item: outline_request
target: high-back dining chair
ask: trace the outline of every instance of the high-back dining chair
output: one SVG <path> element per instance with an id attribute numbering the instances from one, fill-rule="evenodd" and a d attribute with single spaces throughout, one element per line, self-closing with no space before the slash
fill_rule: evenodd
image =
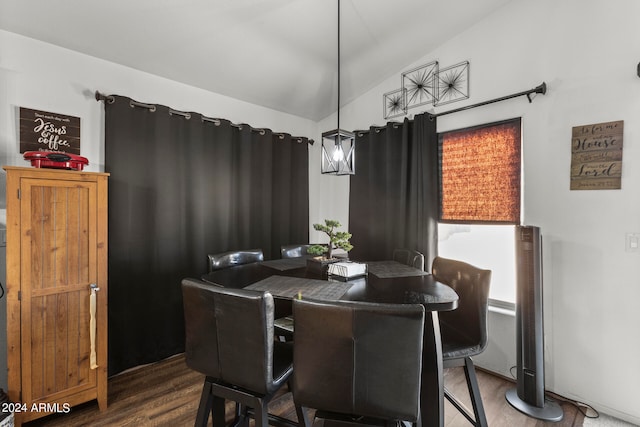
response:
<path id="1" fill-rule="evenodd" d="M 281 258 L 285 259 L 286 258 L 296 258 L 308 255 L 307 251 L 310 246 L 314 246 L 311 244 L 297 244 L 293 245 L 285 245 L 281 246 Z"/>
<path id="2" fill-rule="evenodd" d="M 422 270 L 424 270 L 424 255 L 417 251 L 409 249 L 403 248 L 398 248 L 394 250 L 392 259 L 403 264 Z"/>
<path id="3" fill-rule="evenodd" d="M 257 427 L 267 427 L 269 419 L 284 420 L 267 412 L 267 405 L 274 395 L 289 379 L 293 371 L 292 361 L 293 353 L 291 344 L 276 342 L 273 335 L 274 303 L 271 293 L 217 287 L 195 279 L 183 279 L 182 284 L 186 342 L 185 348 L 186 362 L 191 369 L 206 375 L 196 419 L 195 426 L 207 426 L 210 410 L 215 426 L 225 426 L 225 399 L 236 401 L 239 414 L 246 419 L 247 408 L 253 408 Z M 306 425 L 306 414 L 296 405 L 298 417 Z"/>
<path id="4" fill-rule="evenodd" d="M 487 423 L 473 362 L 471 358 L 483 352 L 488 342 L 487 327 L 487 313 L 491 274 L 490 270 L 481 269 L 467 263 L 440 257 L 435 257 L 432 266 L 432 274 L 436 280 L 446 284 L 455 290 L 459 297 L 459 304 L 456 310 L 440 312 L 439 316 L 443 354 L 443 367 L 447 368 L 463 366 L 473 409 L 473 416 L 460 400 L 453 395 L 445 388 L 445 396 L 473 425 L 486 427 Z"/>
<path id="5" fill-rule="evenodd" d="M 294 401 L 301 406 L 316 409 L 316 419 L 332 420 L 331 424 L 344 422 L 348 423 L 379 424 L 383 422 L 403 421 L 416 422 L 419 412 L 420 387 L 425 309 L 422 305 L 399 305 L 341 301 L 327 301 L 293 300 L 293 312 L 295 324 L 294 337 L 294 363 L 295 371 L 292 382 Z"/>
<path id="6" fill-rule="evenodd" d="M 251 249 L 245 250 L 231 251 L 208 255 L 209 267 L 209 272 L 238 265 L 239 265 L 262 261 L 264 260 L 264 255 L 262 249 Z"/>

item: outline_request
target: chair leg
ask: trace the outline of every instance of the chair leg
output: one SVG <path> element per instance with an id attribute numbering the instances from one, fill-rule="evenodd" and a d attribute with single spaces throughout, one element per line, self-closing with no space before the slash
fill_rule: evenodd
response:
<path id="1" fill-rule="evenodd" d="M 249 427 L 249 423 L 248 408 L 244 406 L 237 402 L 236 401 L 235 412 L 235 418 L 232 427 Z"/>
<path id="2" fill-rule="evenodd" d="M 213 427 L 225 427 L 226 423 L 225 404 L 225 399 L 221 397 L 215 396 L 213 397 L 212 414 L 212 423 Z"/>
<path id="3" fill-rule="evenodd" d="M 206 427 L 208 422 L 209 413 L 212 409 L 213 397 L 211 386 L 211 384 L 205 379 L 198 409 L 195 423 L 195 427 Z"/>
<path id="4" fill-rule="evenodd" d="M 486 427 L 488 426 L 485 413 L 477 380 L 474 364 L 470 357 L 466 357 L 464 360 L 464 369 L 468 388 L 472 404 L 476 422 L 475 425 L 481 427 Z"/>
<path id="5" fill-rule="evenodd" d="M 268 427 L 269 423 L 268 408 L 267 404 L 260 399 L 254 408 L 255 427 Z"/>
<path id="6" fill-rule="evenodd" d="M 445 387 L 444 390 L 444 396 L 472 425 L 477 426 L 474 416 L 460 399 L 459 399 L 454 395 Z"/>
<path id="7" fill-rule="evenodd" d="M 299 427 L 311 427 L 311 423 L 309 418 L 308 411 L 306 407 L 303 407 L 297 404 L 295 404 L 295 406 L 298 422 Z"/>

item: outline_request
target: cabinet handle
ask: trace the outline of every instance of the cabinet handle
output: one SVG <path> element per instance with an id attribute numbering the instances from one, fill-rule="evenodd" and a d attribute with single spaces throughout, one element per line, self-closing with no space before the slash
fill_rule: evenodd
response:
<path id="1" fill-rule="evenodd" d="M 90 368 L 95 370 L 98 366 L 97 363 L 97 359 L 95 346 L 96 330 L 96 320 L 95 316 L 96 308 L 96 293 L 100 288 L 95 284 L 93 283 L 89 285 L 90 289 L 90 339 L 91 343 L 90 350 Z"/>

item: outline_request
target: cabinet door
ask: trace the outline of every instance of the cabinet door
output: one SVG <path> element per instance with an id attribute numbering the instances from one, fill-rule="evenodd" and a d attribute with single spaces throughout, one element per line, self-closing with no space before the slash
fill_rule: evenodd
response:
<path id="1" fill-rule="evenodd" d="M 65 402 L 65 396 L 96 388 L 96 369 L 91 369 L 90 362 L 91 343 L 90 334 L 90 284 L 97 282 L 97 254 L 96 239 L 97 217 L 96 210 L 97 184 L 92 182 L 34 179 L 22 178 L 21 183 L 20 211 L 21 219 L 21 293 L 21 334 L 22 382 L 23 402 Z"/>

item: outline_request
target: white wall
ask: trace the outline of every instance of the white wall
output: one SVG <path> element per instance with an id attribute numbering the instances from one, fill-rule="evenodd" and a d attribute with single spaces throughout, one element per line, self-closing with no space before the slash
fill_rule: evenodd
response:
<path id="1" fill-rule="evenodd" d="M 94 93 L 97 89 L 102 93 L 128 96 L 141 102 L 164 104 L 178 110 L 198 112 L 210 117 L 225 118 L 237 123 L 247 123 L 255 127 L 265 127 L 319 140 L 315 133 L 318 126 L 314 122 L 216 94 L 85 55 L 0 30 L 0 94 L 0 155 L 5 162 L 9 160 L 11 164 L 28 166 L 18 151 L 19 134 L 17 124 L 20 106 L 81 117 L 81 154 L 89 159 L 90 165 L 86 170 L 96 171 L 104 169 L 104 134 L 103 130 L 104 110 L 102 103 L 95 102 Z"/>
<path id="2" fill-rule="evenodd" d="M 19 152 L 19 106 L 81 117 L 81 154 L 89 159 L 88 171 L 104 171 L 104 109 L 102 104 L 95 101 L 94 94 L 96 90 L 104 94 L 116 94 L 130 97 L 141 102 L 163 104 L 178 110 L 198 112 L 210 117 L 224 118 L 236 123 L 247 123 L 255 127 L 263 127 L 313 139 L 315 143 L 310 148 L 310 186 L 312 193 L 310 204 L 310 224 L 321 222 L 326 218 L 336 219 L 346 225 L 348 221 L 348 188 L 348 177 L 323 176 L 319 173 L 321 133 L 336 126 L 335 119 L 327 120 L 320 126 L 315 122 L 206 91 L 38 41 L 0 30 L 0 140 L 0 165 L 28 165 Z M 0 228 L 5 224 L 4 195 L 5 188 L 4 175 L 0 173 Z M 312 230 L 311 241 L 322 241 L 322 235 Z"/>
<path id="3" fill-rule="evenodd" d="M 331 219 L 338 220 L 342 226 L 341 230 L 348 231 L 349 213 L 348 205 L 349 191 L 349 176 L 321 175 L 320 171 L 321 159 L 321 136 L 319 136 L 310 153 L 310 207 L 309 211 L 310 223 L 323 223 L 325 219 Z M 336 129 L 337 123 L 336 114 L 319 122 L 318 126 L 320 133 Z M 310 242 L 325 243 L 328 239 L 326 235 L 310 228 Z M 341 121 L 341 128 L 350 129 L 343 126 Z M 357 171 L 357 157 L 355 165 Z"/>
<path id="4" fill-rule="evenodd" d="M 546 366 L 546 388 L 562 395 L 589 403 L 603 412 L 640 424 L 640 365 L 637 358 L 640 353 L 640 309 L 640 253 L 625 252 L 625 232 L 640 232 L 640 82 L 636 70 L 640 57 L 640 39 L 637 22 L 640 15 L 640 2 L 633 0 L 515 0 L 491 16 L 413 64 L 398 68 L 397 74 L 341 110 L 345 128 L 361 129 L 373 124 L 383 124 L 382 94 L 401 87 L 400 72 L 437 59 L 442 67 L 470 60 L 471 99 L 436 108 L 439 112 L 527 90 L 546 80 L 549 93 L 537 96 L 531 104 L 523 97 L 438 118 L 438 132 L 521 116 L 523 121 L 524 167 L 524 224 L 539 225 L 543 233 Z M 624 119 L 624 152 L 621 190 L 569 191 L 571 129 L 575 126 Z M 505 374 L 515 363 L 514 317 L 491 312 L 490 323 L 492 343 L 488 352 L 490 360 L 479 358 L 480 364 Z"/>
<path id="5" fill-rule="evenodd" d="M 544 273 L 547 389 L 594 405 L 597 409 L 640 425 L 640 400 L 635 386 L 640 383 L 640 336 L 635 327 L 640 324 L 640 311 L 636 307 L 640 298 L 640 254 L 624 252 L 624 232 L 640 232 L 640 159 L 638 141 L 640 131 L 640 80 L 635 71 L 640 58 L 640 39 L 637 30 L 640 3 L 634 0 L 517 0 L 413 64 L 399 64 L 398 73 L 340 111 L 343 129 L 365 129 L 374 124 L 383 124 L 382 94 L 400 87 L 400 72 L 436 59 L 444 66 L 470 60 L 471 99 L 439 108 L 439 112 L 528 89 L 546 80 L 549 90 L 546 96 L 538 95 L 532 104 L 521 98 L 439 118 L 439 132 L 520 116 L 524 122 L 524 223 L 541 226 L 544 236 Z M 1 31 L 0 35 L 0 164 L 27 165 L 18 153 L 18 107 L 22 106 L 82 117 L 82 154 L 92 162 L 87 170 L 104 170 L 103 106 L 92 98 L 94 90 L 124 95 L 145 102 L 165 104 L 175 108 L 309 137 L 316 140 L 310 155 L 310 223 L 332 218 L 348 223 L 348 177 L 320 176 L 320 132 L 335 128 L 335 117 L 316 123 L 252 105 Z M 571 126 L 624 119 L 624 154 L 622 190 L 592 191 L 569 191 Z M 504 373 L 515 363 L 515 342 L 509 355 L 508 348 L 514 337 L 512 317 L 494 313 L 489 321 L 493 339 L 485 366 Z M 6 364 L 4 349 L 0 349 L 0 367 Z M 0 387 L 7 382 L 0 368 Z M 4 315 L 0 314 L 0 329 L 4 329 Z"/>
<path id="6" fill-rule="evenodd" d="M 164 104 L 178 110 L 195 111 L 210 117 L 224 118 L 236 123 L 247 123 L 255 127 L 265 127 L 299 136 L 304 136 L 320 141 L 315 122 L 225 97 L 159 77 L 47 44 L 0 30 L 0 165 L 30 166 L 19 152 L 19 107 L 24 107 L 81 117 L 81 154 L 89 159 L 88 171 L 104 171 L 104 108 L 102 102 L 95 101 L 94 92 L 98 90 L 105 94 L 116 94 L 128 96 L 141 102 Z M 3 297 L 0 302 L 0 386 L 6 390 L 6 303 Z M 4 229 L 6 224 L 5 183 L 5 174 L 0 172 L 0 229 Z M 0 260 L 0 272 L 4 271 L 5 260 L 3 255 Z M 3 273 L 0 281 L 4 286 L 5 280 Z M 144 168 L 144 159 L 140 159 L 140 165 Z M 4 255 L 4 247 L 0 251 Z"/>

